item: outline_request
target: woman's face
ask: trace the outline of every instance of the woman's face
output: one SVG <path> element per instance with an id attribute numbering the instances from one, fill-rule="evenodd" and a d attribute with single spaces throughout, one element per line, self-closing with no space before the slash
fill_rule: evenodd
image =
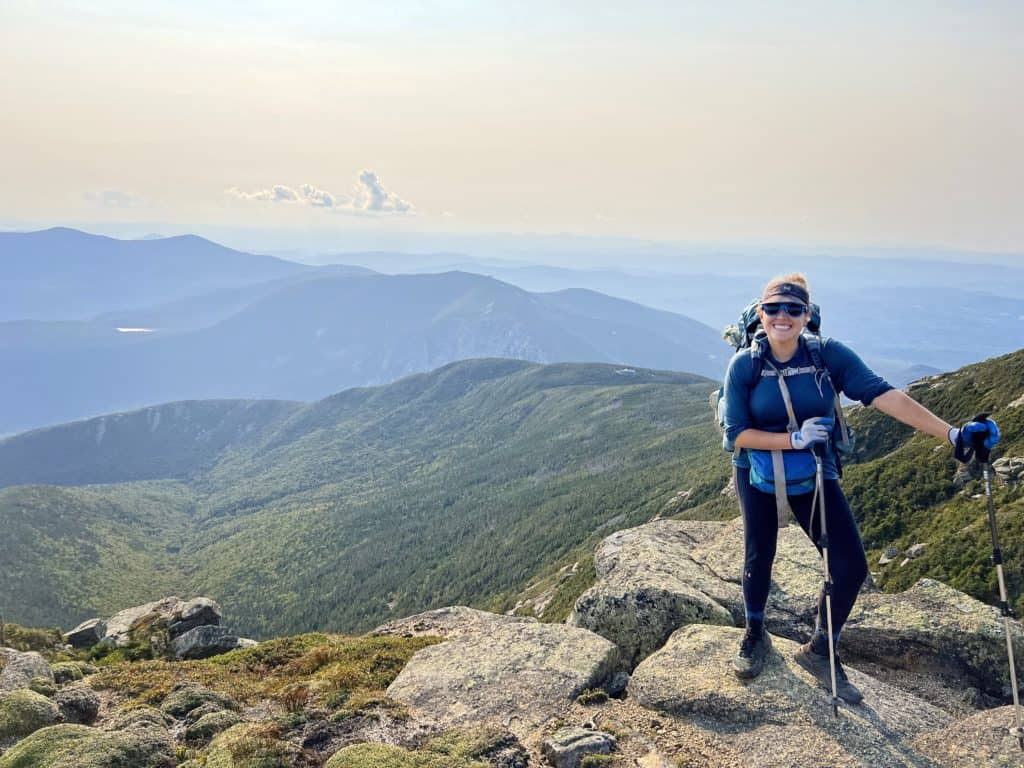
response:
<path id="1" fill-rule="evenodd" d="M 759 307 L 758 312 L 762 325 L 765 329 L 770 343 L 781 344 L 785 345 L 797 339 L 805 328 L 809 320 L 808 313 L 804 312 L 800 317 L 793 317 L 782 309 L 775 316 L 769 316 Z M 762 299 L 762 304 L 777 303 L 783 303 L 807 306 L 800 300 L 792 296 L 775 294 Z"/>

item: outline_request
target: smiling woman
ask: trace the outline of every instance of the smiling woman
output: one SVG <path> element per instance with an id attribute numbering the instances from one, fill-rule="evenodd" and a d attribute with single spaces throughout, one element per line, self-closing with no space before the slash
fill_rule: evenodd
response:
<path id="1" fill-rule="evenodd" d="M 850 704 L 858 704 L 863 696 L 845 675 L 835 648 L 868 569 L 858 528 L 839 482 L 841 466 L 836 430 L 838 393 L 871 406 L 917 429 L 953 443 L 955 457 L 966 462 L 965 442 L 980 434 L 990 448 L 999 438 L 998 428 L 990 419 L 969 422 L 961 430 L 951 426 L 871 371 L 854 351 L 835 339 L 821 340 L 806 333 L 814 308 L 804 275 L 796 273 L 773 278 L 764 288 L 757 313 L 762 327 L 749 347 L 738 351 L 729 365 L 725 383 L 725 439 L 734 447 L 734 479 L 744 523 L 745 551 L 743 586 L 747 631 L 733 665 L 740 678 L 757 677 L 767 660 L 772 641 L 763 627 L 779 524 L 787 525 L 791 513 L 824 557 L 826 585 L 820 594 L 816 627 L 810 642 L 801 648 L 795 659 L 819 679 L 827 689 Z"/>

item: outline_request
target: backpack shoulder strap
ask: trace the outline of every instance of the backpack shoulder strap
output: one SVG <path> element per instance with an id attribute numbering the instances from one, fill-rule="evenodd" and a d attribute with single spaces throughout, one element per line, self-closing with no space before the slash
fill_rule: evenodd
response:
<path id="1" fill-rule="evenodd" d="M 816 368 L 822 371 L 834 393 L 836 419 L 840 430 L 840 438 L 844 444 L 850 445 L 850 429 L 842 409 L 840 394 L 833 381 L 827 366 L 824 361 L 823 348 L 827 341 L 818 334 L 814 334 L 806 337 L 809 352 Z"/>

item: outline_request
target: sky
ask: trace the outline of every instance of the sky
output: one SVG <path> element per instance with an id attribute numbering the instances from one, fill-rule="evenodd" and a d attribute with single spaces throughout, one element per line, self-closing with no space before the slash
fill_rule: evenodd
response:
<path id="1" fill-rule="evenodd" d="M 436 242 L 438 235 L 557 235 L 681 242 L 785 243 L 938 248 L 998 252 L 1024 252 L 1024 2 L 644 2 L 332 2 L 63 2 L 7 0 L 0 7 L 0 101 L 5 112 L 0 124 L 0 228 L 62 225 L 135 232 L 263 231 L 282 242 L 315 234 L 319 243 Z"/>

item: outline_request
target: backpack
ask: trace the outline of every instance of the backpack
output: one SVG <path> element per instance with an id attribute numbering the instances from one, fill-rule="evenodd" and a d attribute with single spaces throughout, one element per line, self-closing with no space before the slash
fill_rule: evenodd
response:
<path id="1" fill-rule="evenodd" d="M 820 329 L 820 307 L 812 302 L 810 319 L 803 337 L 817 375 L 829 384 L 835 395 L 835 421 L 831 442 L 835 449 L 837 468 L 841 475 L 843 460 L 852 456 L 855 443 L 854 433 L 843 413 L 839 392 L 833 384 L 821 351 L 824 344 Z M 748 349 L 752 358 L 755 380 L 766 375 L 778 376 L 784 399 L 789 400 L 783 379 L 785 374 L 774 369 L 764 370 L 763 348 L 767 341 L 767 335 L 761 324 L 757 311 L 761 302 L 756 298 L 744 309 L 735 325 L 726 326 L 722 338 L 731 343 L 736 350 Z M 735 446 L 725 437 L 725 383 L 711 394 L 709 402 L 716 415 L 716 423 L 723 436 L 722 449 L 732 452 Z"/>

